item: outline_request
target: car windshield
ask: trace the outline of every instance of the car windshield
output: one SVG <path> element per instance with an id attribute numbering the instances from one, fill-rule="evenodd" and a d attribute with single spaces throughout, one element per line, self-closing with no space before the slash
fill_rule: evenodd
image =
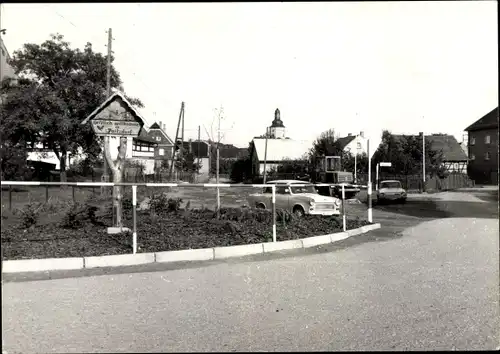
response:
<path id="1" fill-rule="evenodd" d="M 393 181 L 395 182 L 382 182 L 380 188 L 394 189 L 398 189 L 401 188 L 401 183 L 397 181 Z"/>
<path id="2" fill-rule="evenodd" d="M 313 185 L 309 185 L 307 186 L 290 187 L 293 194 L 310 193 L 317 193 Z"/>

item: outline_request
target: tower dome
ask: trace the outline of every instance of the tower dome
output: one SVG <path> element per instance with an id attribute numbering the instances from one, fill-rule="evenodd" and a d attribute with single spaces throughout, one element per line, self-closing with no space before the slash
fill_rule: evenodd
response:
<path id="1" fill-rule="evenodd" d="M 285 134 L 285 127 L 282 120 L 281 119 L 280 114 L 280 110 L 277 108 L 275 111 L 275 116 L 270 128 L 271 138 L 278 139 L 283 139 L 286 137 Z"/>

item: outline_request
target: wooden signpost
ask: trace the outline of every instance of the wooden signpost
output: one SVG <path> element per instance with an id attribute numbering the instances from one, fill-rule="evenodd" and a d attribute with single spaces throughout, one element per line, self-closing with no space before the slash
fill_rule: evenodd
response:
<path id="1" fill-rule="evenodd" d="M 123 179 L 124 167 L 124 163 L 126 158 L 127 144 L 127 138 L 132 137 L 136 137 L 140 134 L 145 122 L 143 118 L 121 93 L 115 92 L 101 105 L 84 120 L 81 124 L 85 124 L 90 123 L 95 134 L 99 137 L 103 137 L 105 146 L 104 153 L 106 161 L 113 173 L 113 183 L 121 183 Z M 113 190 L 113 206 L 116 213 L 113 228 L 108 228 L 108 233 L 115 233 L 123 231 L 122 212 L 122 187 L 116 185 Z M 110 137 L 116 137 L 120 139 L 120 143 L 118 149 L 118 155 L 116 161 L 113 161 L 109 147 L 109 143 Z"/>

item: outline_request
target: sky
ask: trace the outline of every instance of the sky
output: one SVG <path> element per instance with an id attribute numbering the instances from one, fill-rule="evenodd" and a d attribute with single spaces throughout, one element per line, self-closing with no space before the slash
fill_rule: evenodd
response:
<path id="1" fill-rule="evenodd" d="M 427 2 L 208 3 L 152 3 L 2 4 L 0 26 L 8 31 L 2 37 L 11 55 L 26 43 L 42 43 L 53 33 L 62 33 L 72 46 L 82 48 L 89 41 L 95 50 L 106 53 L 107 29 L 112 28 L 115 65 L 121 75 L 126 93 L 141 99 L 145 105 L 141 112 L 148 122 L 160 121 L 166 124 L 167 134 L 174 139 L 181 102 L 185 101 L 185 139 L 196 138 L 201 125 L 201 139 L 217 136 L 216 108 L 224 107 L 221 125 L 223 142 L 246 148 L 253 137 L 264 133 L 273 120 L 275 108 L 279 108 L 288 136 L 293 139 L 311 141 L 323 131 L 332 128 L 341 136 L 362 131 L 377 146 L 383 129 L 399 134 L 450 133 L 461 142 L 464 128 L 498 106 L 498 69 L 497 2 L 493 1 Z"/>

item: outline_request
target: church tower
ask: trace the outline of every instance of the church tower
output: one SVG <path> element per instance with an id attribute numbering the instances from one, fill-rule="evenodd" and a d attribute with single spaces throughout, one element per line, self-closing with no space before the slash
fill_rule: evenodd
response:
<path id="1" fill-rule="evenodd" d="M 275 117 L 270 128 L 270 138 L 277 139 L 284 139 L 286 138 L 285 131 L 285 127 L 280 117 L 280 112 L 278 108 L 275 111 Z"/>

